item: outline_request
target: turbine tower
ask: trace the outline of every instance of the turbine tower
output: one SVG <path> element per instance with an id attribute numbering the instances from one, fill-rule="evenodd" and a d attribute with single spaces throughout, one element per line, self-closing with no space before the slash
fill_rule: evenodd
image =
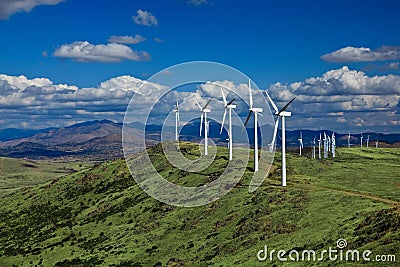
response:
<path id="1" fill-rule="evenodd" d="M 350 142 L 351 136 L 349 131 L 348 138 L 347 137 L 348 141 L 348 147 L 349 149 L 351 145 Z"/>
<path id="2" fill-rule="evenodd" d="M 327 158 L 327 137 L 325 131 L 324 133 L 324 140 L 323 138 L 324 144 L 324 158 Z"/>
<path id="3" fill-rule="evenodd" d="M 329 135 L 327 135 L 328 140 L 327 141 L 327 145 L 328 143 L 327 148 L 327 152 L 332 152 L 331 151 L 331 139 Z M 329 157 L 329 153 L 328 154 Z"/>
<path id="4" fill-rule="evenodd" d="M 321 134 L 320 132 L 320 136 L 318 142 L 319 151 L 318 149 L 319 153 L 319 159 L 321 159 L 321 145 L 322 137 L 321 139 Z"/>
<path id="5" fill-rule="evenodd" d="M 334 132 L 332 132 L 332 139 L 331 137 L 332 143 L 332 157 L 335 157 L 336 155 L 336 150 L 335 152 L 336 148 L 336 142 Z"/>
<path id="6" fill-rule="evenodd" d="M 367 135 L 366 146 L 367 149 L 369 146 L 369 141 L 370 135 Z"/>
<path id="7" fill-rule="evenodd" d="M 300 144 L 299 149 L 299 154 L 301 157 L 302 153 L 303 145 L 302 133 L 300 130 L 300 138 L 298 140 Z"/>
<path id="8" fill-rule="evenodd" d="M 279 120 L 280 116 L 282 120 L 282 186 L 286 186 L 286 164 L 285 145 L 285 117 L 289 117 L 291 116 L 291 112 L 286 111 L 286 110 L 291 103 L 295 100 L 295 97 L 286 104 L 282 109 L 278 110 L 277 106 L 275 104 L 272 100 L 268 93 L 265 91 L 267 97 L 274 109 L 277 117 L 275 124 L 274 136 L 273 137 L 272 145 L 273 147 L 276 137 Z"/>
<path id="9" fill-rule="evenodd" d="M 315 159 L 316 157 L 316 143 L 315 136 L 312 142 L 313 147 L 312 158 Z"/>
<path id="10" fill-rule="evenodd" d="M 180 124 L 179 111 L 179 106 L 177 101 L 176 103 L 176 107 L 174 111 L 175 113 L 175 140 L 178 141 L 179 141 L 179 133 L 178 128 Z"/>
<path id="11" fill-rule="evenodd" d="M 204 146 L 205 144 L 204 153 L 206 155 L 208 155 L 208 132 L 209 124 L 207 120 L 207 113 L 208 113 L 212 110 L 208 109 L 207 108 L 207 107 L 212 99 L 211 97 L 203 108 L 196 100 L 196 103 L 200 109 L 201 113 L 200 133 L 200 137 L 201 136 L 202 132 L 203 120 L 204 122 L 205 134 L 205 139 Z"/>
<path id="12" fill-rule="evenodd" d="M 229 111 L 229 116 L 228 121 L 229 125 L 228 132 L 228 140 L 229 156 L 229 160 L 232 160 L 233 156 L 232 143 L 232 109 L 236 108 L 236 105 L 232 104 L 235 99 L 235 98 L 228 102 L 227 101 L 223 91 L 221 87 L 221 92 L 223 99 L 224 105 L 224 109 L 223 120 L 222 120 L 220 133 L 221 135 L 224 125 L 226 116 L 227 108 Z"/>
<path id="13" fill-rule="evenodd" d="M 248 115 L 244 124 L 245 128 L 251 116 L 251 114 L 254 114 L 254 172 L 258 171 L 258 114 L 262 112 L 262 108 L 257 108 L 253 107 L 253 103 L 252 92 L 251 88 L 250 79 L 249 79 L 248 83 L 250 102 L 250 106 Z"/>
<path id="14" fill-rule="evenodd" d="M 363 135 L 361 132 L 361 137 L 360 138 L 361 142 L 360 143 L 360 147 L 363 148 Z"/>

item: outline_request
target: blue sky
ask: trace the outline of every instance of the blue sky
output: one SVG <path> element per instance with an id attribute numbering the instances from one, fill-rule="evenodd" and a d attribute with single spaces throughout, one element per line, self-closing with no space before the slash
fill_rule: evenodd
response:
<path id="1" fill-rule="evenodd" d="M 128 75 L 143 80 L 169 66 L 187 61 L 202 60 L 221 62 L 243 71 L 262 89 L 276 88 L 275 97 L 283 103 L 288 99 L 280 93 L 291 89 L 291 94 L 305 91 L 307 80 L 313 77 L 326 82 L 322 76 L 332 70 L 354 71 L 359 76 L 368 79 L 375 76 L 388 78 L 389 88 L 386 96 L 395 96 L 395 101 L 399 101 L 398 75 L 400 75 L 400 34 L 399 1 L 263 1 L 185 0 L 89 1 L 67 0 L 12 0 L 0 1 L 0 31 L 2 38 L 0 45 L 0 73 L 9 76 L 25 75 L 29 80 L 36 78 L 48 78 L 54 85 L 65 84 L 79 88 L 98 88 L 101 83 L 113 78 Z M 400 125 L 394 122 L 382 127 L 371 122 L 358 126 L 373 130 L 397 131 Z M 335 119 L 354 123 L 356 119 L 366 120 L 367 110 L 358 110 L 360 114 L 340 115 Z M 393 114 L 386 119 L 394 121 L 398 120 L 399 104 L 390 103 L 386 111 Z M 74 50 L 83 48 L 98 52 L 95 57 L 82 56 L 83 52 Z M 110 45 L 112 39 L 121 41 L 121 36 L 130 36 L 129 43 Z M 110 56 L 100 57 L 99 53 L 111 50 L 119 56 Z M 375 85 L 359 92 L 364 95 L 370 95 Z M 380 113 L 385 104 L 368 106 Z M 334 88 L 328 95 L 343 93 L 343 88 Z M 297 82 L 303 83 L 302 91 L 289 85 Z M 19 113 L 17 122 L 7 124 L 17 126 L 24 122 Z M 140 12 L 146 19 L 136 21 Z M 329 112 L 341 112 L 340 108 L 332 108 Z M 314 121 L 307 128 L 318 128 Z M 342 124 L 344 131 L 350 125 Z M 19 2 L 19 9 L 12 2 Z M 57 124 L 54 119 L 48 125 Z M 73 116 L 73 121 L 80 119 Z"/>

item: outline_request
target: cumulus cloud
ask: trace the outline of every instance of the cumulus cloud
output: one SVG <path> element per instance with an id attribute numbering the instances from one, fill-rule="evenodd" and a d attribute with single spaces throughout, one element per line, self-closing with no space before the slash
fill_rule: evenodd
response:
<path id="1" fill-rule="evenodd" d="M 134 37 L 130 36 L 116 36 L 114 35 L 110 37 L 107 41 L 111 43 L 129 44 L 137 44 L 146 40 L 146 38 L 145 38 L 140 35 L 136 34 Z"/>
<path id="2" fill-rule="evenodd" d="M 133 21 L 137 24 L 139 25 L 150 26 L 158 26 L 158 21 L 156 17 L 151 13 L 147 11 L 144 11 L 140 9 L 138 10 L 137 11 L 137 15 L 132 17 Z"/>
<path id="3" fill-rule="evenodd" d="M 3 118 L 8 118 L 2 126 L 19 127 L 21 122 L 29 122 L 32 126 L 36 123 L 41 127 L 61 126 L 54 123 L 64 124 L 73 121 L 78 121 L 108 118 L 117 121 L 122 121 L 127 106 L 133 95 L 138 98 L 135 117 L 158 101 L 157 107 L 154 112 L 162 117 L 171 112 L 176 102 L 183 103 L 181 107 L 182 117 L 190 113 L 198 114 L 198 109 L 195 103 L 195 99 L 203 106 L 211 96 L 214 100 L 209 104 L 212 111 L 209 115 L 221 120 L 223 110 L 222 99 L 220 89 L 222 87 L 228 99 L 236 98 L 235 102 L 238 106 L 235 110 L 242 118 L 246 116 L 248 109 L 249 90 L 247 84 L 236 84 L 231 81 L 216 81 L 191 85 L 190 90 L 179 90 L 162 95 L 168 87 L 163 85 L 144 81 L 127 75 L 113 78 L 103 82 L 98 87 L 80 88 L 75 86 L 63 84 L 55 84 L 47 78 L 41 78 L 29 79 L 24 76 L 16 76 L 0 75 L 0 111 Z M 306 128 L 313 129 L 329 129 L 344 132 L 350 131 L 381 130 L 395 131 L 396 121 L 400 121 L 400 76 L 390 75 L 369 77 L 364 72 L 351 70 L 347 67 L 329 71 L 318 77 L 313 77 L 291 84 L 275 83 L 267 89 L 277 106 L 282 107 L 296 95 L 296 99 L 289 108 L 293 115 L 287 122 L 287 128 L 292 129 Z M 264 116 L 260 117 L 260 121 L 268 119 L 269 108 L 264 95 L 254 90 L 254 106 L 262 107 Z"/>
<path id="4" fill-rule="evenodd" d="M 77 41 L 70 44 L 65 44 L 55 50 L 52 56 L 63 58 L 67 58 L 71 59 L 75 61 L 84 62 L 121 62 L 122 60 L 143 61 L 147 61 L 151 59 L 151 56 L 145 51 L 134 51 L 129 47 L 125 45 L 115 43 L 111 43 L 106 45 L 101 44 L 97 45 L 93 45 L 86 41 Z"/>
<path id="5" fill-rule="evenodd" d="M 63 0 L 1 0 L 0 3 L 0 19 L 5 19 L 9 18 L 12 14 L 19 12 L 25 11 L 26 12 L 30 12 L 35 6 L 46 5 L 55 5 L 59 3 L 65 1 Z"/>
<path id="6" fill-rule="evenodd" d="M 378 61 L 393 60 L 400 59 L 400 46 L 383 46 L 375 50 L 370 49 L 372 48 L 361 47 L 357 47 L 347 46 L 349 47 L 342 48 L 336 51 L 321 56 L 321 60 L 322 59 L 329 62 L 339 62 L 343 63 L 350 62 L 365 62 Z"/>
<path id="7" fill-rule="evenodd" d="M 306 79 L 302 82 L 298 82 L 291 84 L 276 83 L 268 89 L 271 96 L 274 99 L 282 106 L 293 97 L 296 96 L 296 101 L 294 101 L 291 107 L 294 116 L 301 118 L 314 118 L 308 126 L 304 125 L 305 121 L 298 119 L 291 123 L 300 127 L 316 128 L 316 125 L 330 125 L 332 129 L 336 123 L 348 123 L 345 127 L 385 126 L 384 123 L 393 120 L 392 116 L 400 99 L 400 76 L 392 75 L 368 77 L 364 72 L 352 70 L 345 66 L 341 68 L 329 71 L 324 74 L 320 77 L 313 77 Z M 396 115 L 399 121 L 400 117 Z"/>

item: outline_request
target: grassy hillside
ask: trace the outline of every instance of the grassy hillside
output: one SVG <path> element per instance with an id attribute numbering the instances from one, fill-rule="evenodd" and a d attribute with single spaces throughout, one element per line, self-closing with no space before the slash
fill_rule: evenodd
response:
<path id="1" fill-rule="evenodd" d="M 280 154 L 276 155 L 275 168 L 260 188 L 252 194 L 247 193 L 251 173 L 247 172 L 238 185 L 229 193 L 217 201 L 205 206 L 193 208 L 174 207 L 156 201 L 141 190 L 132 178 L 123 159 L 109 162 L 30 188 L 23 188 L 0 200 L 0 266 L 96 266 L 270 266 L 271 262 L 258 262 L 257 252 L 267 244 L 269 249 L 299 250 L 312 249 L 320 251 L 329 247 L 336 248 L 336 242 L 340 237 L 347 240 L 349 249 L 370 249 L 375 254 L 396 254 L 399 262 L 400 232 L 399 184 L 400 180 L 400 149 L 356 150 L 339 149 L 339 158 L 318 161 L 288 153 L 288 187 L 280 188 Z M 161 147 L 155 146 L 148 151 L 158 168 L 167 174 L 170 181 L 183 184 L 192 184 L 193 180 L 206 181 L 214 178 L 226 164 L 227 150 L 219 147 L 216 161 L 206 170 L 193 174 L 174 169 L 159 153 Z M 324 261 L 320 262 L 290 262 L 289 266 L 322 266 L 347 265 L 343 262 Z M 198 145 L 183 143 L 180 148 L 191 157 L 199 154 Z M 275 259 L 272 263 L 278 266 L 285 265 Z M 357 266 L 361 263 L 348 262 L 347 266 Z M 396 263 L 385 263 L 380 266 L 396 266 Z"/>
<path id="2" fill-rule="evenodd" d="M 70 162 L 66 163 L 62 162 L 51 162 L 35 161 L 0 157 L 0 197 L 19 188 L 39 184 L 83 169 L 88 168 L 90 164 L 75 162 Z"/>

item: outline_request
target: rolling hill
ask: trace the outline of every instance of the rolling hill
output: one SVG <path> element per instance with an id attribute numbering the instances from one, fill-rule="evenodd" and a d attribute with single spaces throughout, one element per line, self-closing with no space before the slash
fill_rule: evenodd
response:
<path id="1" fill-rule="evenodd" d="M 267 245 L 269 249 L 301 250 L 336 248 L 336 241 L 341 238 L 347 239 L 348 249 L 371 250 L 374 254 L 393 254 L 400 258 L 398 251 L 400 244 L 400 187 L 399 167 L 400 149 L 357 149 L 338 149 L 339 158 L 317 161 L 288 152 L 288 187 L 280 188 L 280 154 L 276 155 L 274 167 L 262 186 L 252 194 L 247 192 L 251 173 L 247 171 L 236 187 L 222 198 L 210 204 L 194 208 L 176 207 L 161 203 L 147 195 L 131 177 L 123 159 L 109 161 L 53 181 L 32 187 L 23 188 L 14 193 L 0 199 L 0 266 L 234 266 L 287 266 L 275 258 L 271 261 L 259 261 L 256 254 Z M 190 173 L 176 169 L 160 153 L 161 146 L 148 147 L 149 154 L 156 167 L 168 180 L 181 184 L 205 183 L 218 177 L 226 165 L 227 149 L 219 147 L 217 156 L 211 166 L 201 172 Z M 324 261 L 290 262 L 290 266 L 364 266 L 364 262 Z M 181 143 L 181 149 L 188 158 L 199 156 L 199 145 L 190 143 Z M 383 266 L 397 266 L 396 263 L 386 262 Z"/>

